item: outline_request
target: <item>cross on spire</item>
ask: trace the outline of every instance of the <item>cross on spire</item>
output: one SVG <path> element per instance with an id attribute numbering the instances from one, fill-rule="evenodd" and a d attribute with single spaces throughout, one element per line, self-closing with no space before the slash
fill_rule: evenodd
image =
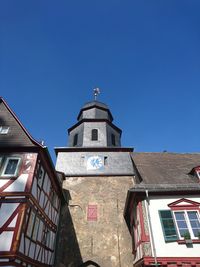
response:
<path id="1" fill-rule="evenodd" d="M 100 93 L 100 89 L 98 87 L 93 89 L 94 95 L 95 102 L 97 99 L 97 97 Z"/>

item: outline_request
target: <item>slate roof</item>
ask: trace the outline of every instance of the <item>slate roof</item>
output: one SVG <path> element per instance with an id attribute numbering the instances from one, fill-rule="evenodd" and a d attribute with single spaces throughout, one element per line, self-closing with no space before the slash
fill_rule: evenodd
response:
<path id="1" fill-rule="evenodd" d="M 132 153 L 132 158 L 135 166 L 139 174 L 142 179 L 140 186 L 145 185 L 156 185 L 160 187 L 166 187 L 167 184 L 173 184 L 179 186 L 183 185 L 199 183 L 199 179 L 194 175 L 189 174 L 193 168 L 200 165 L 200 153 L 192 153 L 194 154 L 186 153 L 181 154 L 175 153 L 137 153 Z"/>
<path id="2" fill-rule="evenodd" d="M 113 121 L 113 117 L 110 111 L 108 106 L 105 104 L 101 102 L 97 101 L 93 101 L 85 103 L 83 107 L 81 109 L 78 115 L 77 120 L 80 120 L 82 113 L 84 110 L 88 110 L 94 108 L 98 109 L 97 110 L 98 113 L 98 110 L 103 110 L 107 112 L 109 116 L 109 118 L 111 122 Z M 97 118 L 99 117 L 98 115 Z"/>
<path id="3" fill-rule="evenodd" d="M 93 106 L 97 106 L 105 109 L 109 109 L 107 105 L 104 103 L 97 101 L 91 101 L 86 103 L 85 103 L 83 107 L 82 108 L 82 109 L 89 108 Z"/>
<path id="4" fill-rule="evenodd" d="M 2 97 L 0 97 L 0 126 L 8 126 L 9 130 L 7 134 L 4 134 L 0 135 L 0 147 L 18 147 L 16 146 L 25 147 L 44 147 L 34 139 L 28 132 L 24 127 L 15 114 L 10 108 Z"/>

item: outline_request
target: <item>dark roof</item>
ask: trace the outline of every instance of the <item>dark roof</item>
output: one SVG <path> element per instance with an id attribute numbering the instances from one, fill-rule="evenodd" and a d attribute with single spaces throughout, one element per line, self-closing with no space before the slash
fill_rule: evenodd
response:
<path id="1" fill-rule="evenodd" d="M 132 153 L 132 158 L 135 166 L 141 178 L 143 184 L 153 184 L 158 185 L 165 184 L 180 184 L 178 185 L 187 184 L 191 184 L 198 183 L 199 179 L 195 176 L 190 174 L 191 170 L 195 167 L 200 165 L 200 153 L 192 153 L 194 154 L 186 153 L 181 154 L 175 153 L 165 153 L 167 152 L 159 153 L 136 153 Z"/>
<path id="2" fill-rule="evenodd" d="M 82 108 L 82 109 L 86 109 L 91 107 L 96 106 L 100 107 L 104 109 L 109 109 L 107 105 L 101 102 L 97 101 L 93 101 L 85 103 L 83 107 Z"/>
<path id="3" fill-rule="evenodd" d="M 0 98 L 0 126 L 8 126 L 9 130 L 7 134 L 4 134 L 0 135 L 0 147 L 14 147 L 18 146 L 25 147 L 33 147 L 35 146 L 40 147 L 44 147 L 32 137 L 25 128 L 15 114 L 8 105 L 5 100 L 1 97 Z"/>
<path id="4" fill-rule="evenodd" d="M 93 101 L 85 103 L 83 107 L 81 109 L 78 115 L 77 120 L 80 120 L 82 113 L 84 110 L 88 110 L 94 108 L 95 108 L 106 111 L 108 112 L 110 121 L 112 122 L 113 121 L 113 117 L 110 111 L 108 106 L 105 104 L 101 102 L 97 101 Z"/>
<path id="5" fill-rule="evenodd" d="M 47 147 L 42 145 L 33 138 L 25 128 L 16 115 L 11 109 L 6 102 L 1 96 L 0 99 L 0 126 L 7 126 L 10 128 L 7 134 L 0 135 L 0 146 L 1 152 L 20 151 L 34 151 L 41 152 L 41 157 L 46 161 L 50 171 L 54 177 L 54 181 L 55 181 L 57 185 L 61 195 L 63 196 L 62 191 L 62 179 L 64 179 L 64 174 L 60 173 L 58 174 L 56 171 Z"/>
<path id="6" fill-rule="evenodd" d="M 153 185 L 147 184 L 139 184 L 134 187 L 128 190 L 131 192 L 139 193 L 142 192 L 146 192 L 144 191 L 148 190 L 148 192 L 156 193 L 157 192 L 187 192 L 200 191 L 200 184 L 168 184 L 151 184 Z"/>

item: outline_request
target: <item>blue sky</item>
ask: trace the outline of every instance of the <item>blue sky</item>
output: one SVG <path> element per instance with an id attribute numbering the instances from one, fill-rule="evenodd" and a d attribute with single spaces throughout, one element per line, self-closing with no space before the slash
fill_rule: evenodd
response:
<path id="1" fill-rule="evenodd" d="M 122 141 L 123 146 L 134 147 L 136 151 L 199 152 L 200 148 L 199 134 L 200 130 L 199 120 L 200 110 L 199 106 L 200 90 L 200 0 L 137 0 L 100 0 L 81 0 L 65 1 L 38 0 L 21 1 L 1 0 L 0 5 L 0 94 L 8 103 L 35 139 L 44 140 L 52 155 L 54 147 L 67 145 L 67 130 L 76 122 L 76 118 L 82 105 L 93 99 L 92 91 L 95 86 L 101 87 L 101 94 L 98 100 L 108 104 L 114 117 L 114 123 L 123 130 Z"/>

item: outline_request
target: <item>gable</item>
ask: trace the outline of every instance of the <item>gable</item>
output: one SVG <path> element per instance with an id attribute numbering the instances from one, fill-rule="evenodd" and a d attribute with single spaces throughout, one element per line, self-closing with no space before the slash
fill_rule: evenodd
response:
<path id="1" fill-rule="evenodd" d="M 178 200 L 167 205 L 170 207 L 170 208 L 175 210 L 176 209 L 193 209 L 198 208 L 200 207 L 200 203 L 198 202 L 193 201 L 188 199 L 182 198 Z"/>
<path id="2" fill-rule="evenodd" d="M 7 133 L 0 134 L 0 147 L 4 147 L 23 146 L 32 146 L 39 145 L 28 133 L 18 119 L 2 98 L 0 98 L 0 127 L 5 126 L 9 127 L 9 129 Z"/>

